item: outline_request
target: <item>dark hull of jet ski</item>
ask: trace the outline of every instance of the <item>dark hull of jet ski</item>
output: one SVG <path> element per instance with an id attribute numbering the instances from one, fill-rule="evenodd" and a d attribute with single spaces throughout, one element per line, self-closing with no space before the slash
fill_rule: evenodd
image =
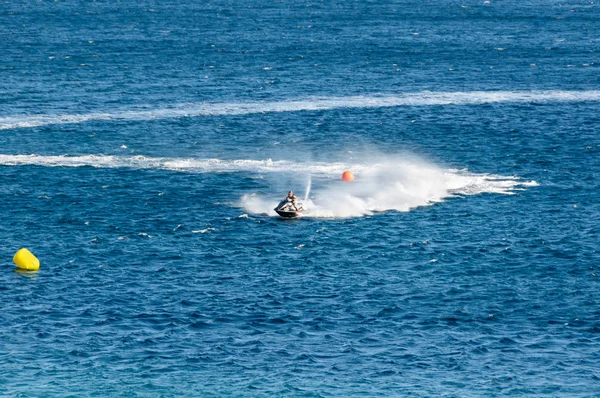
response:
<path id="1" fill-rule="evenodd" d="M 301 210 L 299 211 L 278 210 L 277 210 L 276 208 L 275 212 L 280 216 L 286 218 L 290 218 L 299 217 Z"/>
<path id="2" fill-rule="evenodd" d="M 280 216 L 286 218 L 292 218 L 299 217 L 302 211 L 303 211 L 302 204 L 296 203 L 297 210 L 292 207 L 289 202 L 285 201 L 280 202 L 278 206 L 273 210 Z"/>

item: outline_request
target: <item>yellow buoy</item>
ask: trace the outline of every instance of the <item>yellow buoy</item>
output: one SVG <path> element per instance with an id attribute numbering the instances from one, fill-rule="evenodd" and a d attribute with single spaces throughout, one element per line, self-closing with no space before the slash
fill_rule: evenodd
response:
<path id="1" fill-rule="evenodd" d="M 30 271 L 34 271 L 39 269 L 40 265 L 39 261 L 29 250 L 25 248 L 21 248 L 21 249 L 17 251 L 13 258 L 14 263 L 21 269 Z"/>

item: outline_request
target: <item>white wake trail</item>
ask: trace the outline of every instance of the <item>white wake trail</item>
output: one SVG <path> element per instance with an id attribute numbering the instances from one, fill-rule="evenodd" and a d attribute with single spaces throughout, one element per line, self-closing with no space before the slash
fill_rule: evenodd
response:
<path id="1" fill-rule="evenodd" d="M 28 155 L 0 155 L 0 165 L 9 166 L 75 167 L 116 168 L 151 169 L 182 171 L 205 173 L 251 172 L 264 173 L 290 172 L 306 174 L 327 175 L 336 175 L 350 166 L 344 163 L 334 163 L 314 162 L 310 163 L 281 160 L 274 161 L 270 159 L 262 160 L 230 159 L 166 158 L 138 156 L 85 155 L 77 156 L 62 155 L 58 156 Z M 366 166 L 360 165 L 354 165 L 356 169 L 361 170 Z"/>
<path id="2" fill-rule="evenodd" d="M 66 156 L 14 155 L 0 155 L 0 166 L 25 167 L 23 166 L 121 168 L 168 170 L 193 173 L 233 173 L 237 172 L 260 173 L 288 173 L 294 176 L 309 175 L 305 196 L 305 209 L 304 216 L 322 218 L 358 217 L 388 210 L 408 211 L 417 207 L 430 205 L 452 197 L 489 193 L 510 194 L 538 184 L 534 181 L 523 181 L 517 177 L 468 172 L 464 170 L 445 169 L 428 162 L 409 156 L 396 157 L 374 156 L 360 163 L 297 162 L 284 160 L 214 159 L 107 156 L 101 155 Z M 275 215 L 273 210 L 285 192 L 276 192 L 278 188 L 272 187 L 274 196 L 264 197 L 254 194 L 244 195 L 239 205 L 250 214 L 262 214 Z M 343 170 L 352 170 L 357 177 L 354 183 L 344 183 L 340 181 Z M 313 178 L 317 178 L 318 184 L 313 188 Z"/>
<path id="3" fill-rule="evenodd" d="M 495 103 L 542 103 L 565 102 L 600 102 L 600 90 L 574 91 L 552 90 L 542 90 L 540 91 L 480 91 L 458 92 L 423 92 L 392 95 L 353 96 L 343 97 L 318 97 L 265 102 L 216 103 L 204 102 L 181 104 L 152 109 L 143 108 L 84 114 L 41 115 L 17 115 L 0 117 L 0 130 L 15 129 L 60 124 L 77 124 L 92 121 L 133 121 L 156 120 L 185 117 L 241 115 L 263 113 L 329 110 L 345 108 L 375 108 L 409 106 L 472 105 Z"/>

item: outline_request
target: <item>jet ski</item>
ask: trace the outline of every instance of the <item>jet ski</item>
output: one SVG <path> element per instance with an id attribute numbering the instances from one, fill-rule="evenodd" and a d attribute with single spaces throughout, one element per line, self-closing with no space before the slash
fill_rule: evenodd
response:
<path id="1" fill-rule="evenodd" d="M 274 210 L 279 216 L 286 218 L 292 218 L 300 216 L 303 210 L 302 204 L 297 201 L 295 206 L 291 201 L 285 199 L 280 202 Z"/>

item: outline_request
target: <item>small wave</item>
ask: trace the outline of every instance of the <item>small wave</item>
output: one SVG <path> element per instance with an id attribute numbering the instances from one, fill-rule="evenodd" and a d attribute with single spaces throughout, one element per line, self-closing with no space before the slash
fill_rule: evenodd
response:
<path id="1" fill-rule="evenodd" d="M 345 97 L 317 97 L 266 102 L 214 103 L 205 102 L 177 104 L 162 108 L 150 109 L 146 108 L 82 114 L 40 115 L 17 115 L 0 118 L 0 130 L 36 127 L 57 124 L 77 124 L 92 121 L 130 121 L 157 120 L 186 117 L 221 116 L 266 113 L 328 110 L 344 108 L 374 108 L 408 106 L 465 105 L 474 105 L 492 103 L 532 103 L 565 102 L 600 101 L 600 90 L 576 91 L 549 90 L 539 91 L 481 91 L 459 92 L 431 92 L 405 93 L 397 95 L 349 96 Z"/>
<path id="2" fill-rule="evenodd" d="M 201 234 L 207 233 L 211 231 L 215 231 L 217 229 L 213 228 L 209 228 L 211 227 L 200 230 L 193 230 L 192 233 L 203 233 Z"/>

